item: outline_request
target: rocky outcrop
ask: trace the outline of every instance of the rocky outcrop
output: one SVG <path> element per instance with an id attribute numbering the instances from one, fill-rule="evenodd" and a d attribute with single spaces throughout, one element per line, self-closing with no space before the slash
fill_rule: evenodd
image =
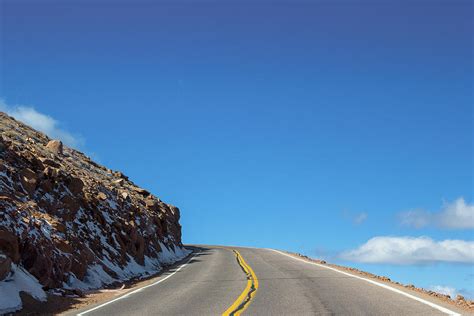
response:
<path id="1" fill-rule="evenodd" d="M 14 265 L 20 267 L 39 280 L 44 289 L 68 289 L 94 287 L 131 277 L 160 266 L 164 261 L 173 259 L 163 257 L 165 253 L 184 255 L 181 242 L 180 212 L 178 208 L 163 202 L 148 191 L 137 186 L 120 172 L 110 170 L 96 163 L 80 152 L 65 146 L 59 141 L 53 140 L 0 112 L 0 281 L 7 277 L 9 268 Z M 137 266 L 142 268 L 130 269 Z"/>

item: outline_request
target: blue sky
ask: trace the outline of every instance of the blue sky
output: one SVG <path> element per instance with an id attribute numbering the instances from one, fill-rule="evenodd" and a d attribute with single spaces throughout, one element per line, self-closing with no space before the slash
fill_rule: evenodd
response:
<path id="1" fill-rule="evenodd" d="M 474 297 L 473 237 L 473 143 L 473 9 L 471 1 L 357 1 L 269 2 L 227 1 L 221 4 L 211 1 L 147 2 L 37 1 L 1 1 L 1 25 L 0 108 L 79 148 L 110 168 L 121 170 L 139 184 L 182 210 L 183 239 L 187 243 L 243 245 L 291 250 L 385 275 L 399 281 L 425 287 L 446 286 Z M 455 240 L 456 256 L 443 242 Z"/>

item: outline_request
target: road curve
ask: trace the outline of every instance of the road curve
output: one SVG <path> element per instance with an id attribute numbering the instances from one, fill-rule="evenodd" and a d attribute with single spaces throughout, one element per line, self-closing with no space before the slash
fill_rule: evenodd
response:
<path id="1" fill-rule="evenodd" d="M 443 307 L 437 303 L 434 307 L 414 299 L 360 279 L 316 265 L 267 249 L 231 247 L 200 246 L 192 258 L 186 263 L 163 274 L 155 284 L 101 305 L 91 306 L 75 313 L 82 315 L 220 315 L 239 315 L 242 311 L 242 315 L 448 315 L 454 309 Z M 235 254 L 241 254 L 241 261 Z M 239 307 L 234 310 L 233 306 Z"/>

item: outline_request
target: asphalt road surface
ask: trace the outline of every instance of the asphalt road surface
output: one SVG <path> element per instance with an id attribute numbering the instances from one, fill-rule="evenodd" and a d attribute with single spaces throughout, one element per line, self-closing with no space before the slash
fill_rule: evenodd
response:
<path id="1" fill-rule="evenodd" d="M 153 285 L 99 305 L 90 306 L 75 313 L 82 315 L 240 315 L 316 315 L 457 315 L 451 307 L 404 292 L 379 282 L 375 284 L 363 279 L 329 269 L 273 250 L 248 248 L 200 246 L 192 257 L 179 266 L 164 273 Z"/>

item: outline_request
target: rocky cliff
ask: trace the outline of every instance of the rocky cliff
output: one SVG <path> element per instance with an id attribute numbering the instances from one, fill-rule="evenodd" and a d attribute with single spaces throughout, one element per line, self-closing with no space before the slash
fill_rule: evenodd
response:
<path id="1" fill-rule="evenodd" d="M 179 209 L 163 202 L 148 191 L 137 186 L 122 173 L 108 169 L 96 163 L 80 152 L 65 146 L 59 141 L 50 139 L 45 135 L 0 112 L 0 292 L 9 294 L 0 299 L 0 311 L 20 309 L 21 302 L 17 292 L 26 291 L 38 299 L 45 299 L 45 291 L 62 295 L 79 290 L 97 288 L 107 284 L 156 272 L 165 264 L 186 256 L 186 250 L 182 247 Z"/>

